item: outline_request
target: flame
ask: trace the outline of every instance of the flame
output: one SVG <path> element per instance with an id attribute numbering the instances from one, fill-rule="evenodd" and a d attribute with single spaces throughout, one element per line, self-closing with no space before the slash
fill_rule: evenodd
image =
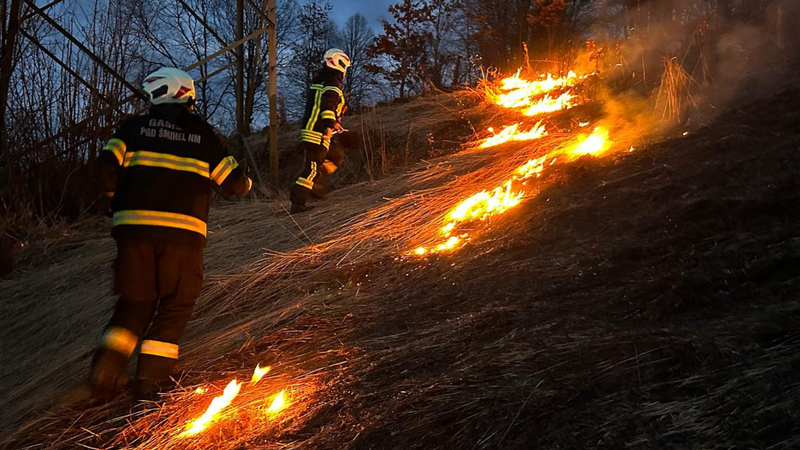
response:
<path id="1" fill-rule="evenodd" d="M 577 157 L 590 154 L 595 155 L 599 154 L 607 150 L 611 147 L 611 143 L 609 140 L 609 132 L 605 128 L 597 127 L 592 134 L 587 137 L 581 142 L 568 151 L 573 155 L 577 156 Z"/>
<path id="2" fill-rule="evenodd" d="M 528 80 L 522 79 L 519 70 L 515 75 L 502 80 L 500 92 L 489 92 L 488 97 L 494 103 L 505 108 L 522 110 L 525 116 L 531 117 L 572 108 L 578 104 L 576 96 L 571 92 L 571 88 L 584 80 L 587 76 L 579 76 L 574 72 L 570 71 L 566 77 L 555 77 L 551 74 L 542 74 L 538 80 Z M 556 93 L 557 89 L 563 92 Z"/>
<path id="3" fill-rule="evenodd" d="M 261 378 L 265 375 L 271 370 L 271 366 L 268 366 L 264 368 L 260 368 L 260 365 L 257 365 L 252 376 L 250 383 L 253 385 L 257 383 L 261 380 Z"/>
<path id="4" fill-rule="evenodd" d="M 546 129 L 539 120 L 533 127 L 526 131 L 519 131 L 520 123 L 505 128 L 500 132 L 485 140 L 479 147 L 482 148 L 487 148 L 499 145 L 511 141 L 525 141 L 538 139 L 547 135 Z M 490 132 L 494 133 L 493 128 L 489 128 Z"/>
<path id="5" fill-rule="evenodd" d="M 559 155 L 566 153 L 576 158 L 587 154 L 598 155 L 611 148 L 612 143 L 609 139 L 609 131 L 602 127 L 598 127 L 589 135 L 585 135 L 572 145 L 563 147 L 538 158 L 531 159 L 522 165 L 516 168 L 509 178 L 501 185 L 490 191 L 484 190 L 477 193 L 460 202 L 447 213 L 444 218 L 444 225 L 439 231 L 439 237 L 443 242 L 429 247 L 423 246 L 418 247 L 410 254 L 420 256 L 443 252 L 454 249 L 468 240 L 469 234 L 465 233 L 458 235 L 454 234 L 460 225 L 472 222 L 485 220 L 491 217 L 503 214 L 519 205 L 528 193 L 525 188 L 527 180 L 534 177 L 539 177 L 547 166 L 553 165 L 558 159 Z"/>
<path id="6" fill-rule="evenodd" d="M 512 192 L 512 180 L 509 179 L 504 186 L 498 187 L 490 192 L 486 191 L 482 191 L 465 200 L 455 207 L 448 215 L 449 221 L 456 222 L 471 221 L 477 219 L 483 219 L 491 214 L 498 214 L 518 204 L 521 197 L 522 193 Z M 449 223 L 446 227 L 453 228 Z"/>
<path id="7" fill-rule="evenodd" d="M 276 395 L 266 412 L 274 414 L 286 408 L 287 404 L 285 398 L 285 390 L 281 390 L 279 394 Z"/>
<path id="8" fill-rule="evenodd" d="M 544 114 L 551 113 L 572 108 L 578 104 L 575 96 L 568 93 L 564 93 L 557 97 L 551 97 L 547 95 L 543 98 L 526 109 L 523 114 L 528 117 L 532 117 Z"/>
<path id="9" fill-rule="evenodd" d="M 490 217 L 502 214 L 520 204 L 526 194 L 522 188 L 525 180 L 535 176 L 540 176 L 550 155 L 546 155 L 539 158 L 532 159 L 517 168 L 512 176 L 501 185 L 490 191 L 484 190 L 464 200 L 450 210 L 445 217 L 446 224 L 441 228 L 440 232 L 445 241 L 430 248 L 422 246 L 415 249 L 412 253 L 417 256 L 423 256 L 429 253 L 438 253 L 451 250 L 468 240 L 468 232 L 458 236 L 452 235 L 459 224 L 485 220 Z M 552 159 L 551 164 L 556 160 Z"/>
<path id="10" fill-rule="evenodd" d="M 214 420 L 218 418 L 219 413 L 225 408 L 229 406 L 233 400 L 238 394 L 241 388 L 242 384 L 237 382 L 234 378 L 225 388 L 222 395 L 214 398 L 205 413 L 197 420 L 187 425 L 187 429 L 179 436 L 193 436 L 205 430 Z"/>
<path id="11" fill-rule="evenodd" d="M 566 88 L 574 86 L 587 77 L 580 77 L 571 71 L 564 77 L 555 77 L 551 74 L 541 75 L 539 80 L 525 80 L 520 77 L 521 70 L 518 70 L 516 74 L 501 81 L 501 89 L 504 93 L 495 95 L 494 103 L 509 109 L 516 109 L 531 105 L 532 99 L 537 96 L 551 92 L 559 88 Z"/>

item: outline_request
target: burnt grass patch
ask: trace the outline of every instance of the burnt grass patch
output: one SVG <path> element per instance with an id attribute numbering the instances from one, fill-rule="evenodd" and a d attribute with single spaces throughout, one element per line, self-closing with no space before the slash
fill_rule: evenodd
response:
<path id="1" fill-rule="evenodd" d="M 253 285 L 247 308 L 231 312 L 231 320 L 253 320 L 253 337 L 217 359 L 201 358 L 183 380 L 187 386 L 249 370 L 260 361 L 317 374 L 324 380 L 303 415 L 286 430 L 246 439 L 234 448 L 473 449 L 570 449 L 799 448 L 800 442 L 800 303 L 797 290 L 800 254 L 800 91 L 788 91 L 723 115 L 713 124 L 615 158 L 585 159 L 547 171 L 542 180 L 547 187 L 514 211 L 488 225 L 492 228 L 459 252 L 422 259 L 375 255 L 353 265 L 302 272 L 304 281 L 272 297 L 258 290 L 278 283 Z M 48 425 L 17 436 L 16 446 L 33 445 L 45 439 L 65 449 L 58 439 L 85 426 L 97 432 L 99 421 L 124 414 L 129 406 L 122 401 L 96 419 L 79 410 L 57 417 Z M 222 348 L 239 338 L 230 330 L 210 338 L 208 349 Z M 84 442 L 101 448 L 112 439 L 106 435 Z"/>
<path id="2" fill-rule="evenodd" d="M 797 288 L 800 257 L 800 115 L 796 107 L 800 94 L 794 90 L 727 114 L 709 127 L 636 151 L 612 162 L 586 159 L 550 175 L 553 184 L 498 224 L 480 243 L 453 255 L 372 270 L 360 293 L 380 305 L 374 316 L 363 315 L 353 338 L 370 357 L 370 366 L 361 368 L 350 389 L 362 395 L 339 403 L 339 411 L 354 418 L 325 428 L 329 439 L 351 436 L 350 448 L 791 448 L 799 445 L 800 353 L 800 305 Z M 360 422 L 364 428 L 356 433 L 346 431 Z"/>

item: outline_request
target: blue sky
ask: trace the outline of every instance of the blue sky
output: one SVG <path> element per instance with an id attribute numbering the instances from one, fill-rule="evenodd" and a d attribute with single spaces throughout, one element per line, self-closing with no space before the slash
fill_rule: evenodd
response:
<path id="1" fill-rule="evenodd" d="M 389 15 L 387 10 L 388 6 L 397 2 L 399 0 L 335 0 L 330 2 L 333 7 L 331 14 L 332 19 L 338 24 L 341 25 L 352 15 L 358 12 L 365 16 L 377 34 L 380 30 L 380 26 L 379 19 L 384 18 L 388 19 Z"/>

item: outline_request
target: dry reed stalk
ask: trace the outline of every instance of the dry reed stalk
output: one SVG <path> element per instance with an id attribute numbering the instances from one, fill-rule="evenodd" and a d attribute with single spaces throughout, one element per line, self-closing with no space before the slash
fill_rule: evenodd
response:
<path id="1" fill-rule="evenodd" d="M 681 64 L 677 62 L 676 58 L 664 58 L 664 72 L 662 76 L 658 95 L 655 108 L 655 112 L 660 114 L 660 119 L 666 121 L 672 121 L 681 122 L 685 111 L 695 104 L 691 90 L 695 83 L 693 79 L 684 69 Z"/>

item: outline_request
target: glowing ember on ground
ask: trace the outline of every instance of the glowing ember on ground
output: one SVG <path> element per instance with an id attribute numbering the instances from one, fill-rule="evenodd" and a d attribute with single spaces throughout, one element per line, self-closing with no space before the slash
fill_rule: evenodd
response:
<path id="1" fill-rule="evenodd" d="M 268 366 L 264 368 L 260 368 L 260 365 L 257 365 L 256 369 L 255 369 L 251 379 L 251 384 L 255 384 L 267 373 L 271 370 L 271 366 Z"/>
<path id="2" fill-rule="evenodd" d="M 203 415 L 198 419 L 187 424 L 186 430 L 178 436 L 183 437 L 193 436 L 207 429 L 211 423 L 219 419 L 222 412 L 225 408 L 228 408 L 239 393 L 243 385 L 234 378 L 226 387 L 221 395 L 213 399 L 211 403 Z M 268 366 L 262 368 L 257 365 L 250 380 L 249 387 L 256 385 L 272 368 Z M 269 411 L 273 412 L 277 412 L 285 408 L 286 404 L 284 397 L 284 391 L 281 391 L 273 401 Z M 207 392 L 205 388 L 201 387 L 194 392 L 198 394 Z"/>
<path id="3" fill-rule="evenodd" d="M 266 412 L 274 414 L 281 411 L 281 410 L 285 409 L 286 405 L 285 394 L 285 390 L 283 390 L 278 394 L 276 395 Z"/>
<path id="4" fill-rule="evenodd" d="M 581 156 L 589 154 L 597 155 L 609 149 L 611 144 L 608 138 L 608 130 L 598 127 L 584 140 L 573 148 L 569 150 L 569 153 L 577 156 Z"/>
<path id="5" fill-rule="evenodd" d="M 217 417 L 220 412 L 229 405 L 238 394 L 242 385 L 233 379 L 225 388 L 222 395 L 214 398 L 205 413 L 198 419 L 188 425 L 186 430 L 179 436 L 193 436 L 205 430 Z"/>
<path id="6" fill-rule="evenodd" d="M 596 155 L 608 150 L 611 146 L 608 136 L 609 132 L 605 128 L 597 127 L 591 135 L 585 136 L 573 145 L 565 147 L 538 158 L 531 159 L 516 169 L 508 180 L 501 185 L 490 191 L 481 191 L 464 200 L 454 207 L 445 215 L 444 220 L 445 225 L 439 230 L 439 239 L 445 239 L 442 243 L 430 246 L 421 246 L 412 251 L 411 255 L 422 256 L 451 250 L 469 241 L 468 233 L 455 233 L 459 225 L 483 220 L 500 215 L 519 205 L 528 193 L 525 187 L 528 179 L 540 176 L 546 166 L 552 165 L 558 160 L 558 156 L 565 153 L 577 157 L 589 154 Z"/>
<path id="7" fill-rule="evenodd" d="M 525 194 L 523 181 L 535 176 L 540 175 L 549 156 L 545 156 L 540 158 L 532 159 L 516 169 L 513 176 L 502 185 L 490 191 L 481 191 L 458 204 L 445 216 L 445 225 L 441 228 L 440 232 L 445 241 L 430 248 L 424 247 L 418 247 L 412 253 L 418 256 L 423 256 L 429 253 L 438 253 L 453 249 L 469 240 L 467 233 L 452 235 L 458 225 L 471 222 L 485 220 L 490 217 L 502 214 L 520 203 L 523 199 Z"/>
<path id="8" fill-rule="evenodd" d="M 499 145 L 511 141 L 525 141 L 538 139 L 547 135 L 545 128 L 540 121 L 527 131 L 520 131 L 519 128 L 520 124 L 515 124 L 505 128 L 502 131 L 487 139 L 478 147 L 482 148 L 487 148 Z M 494 131 L 490 128 L 492 132 Z"/>

